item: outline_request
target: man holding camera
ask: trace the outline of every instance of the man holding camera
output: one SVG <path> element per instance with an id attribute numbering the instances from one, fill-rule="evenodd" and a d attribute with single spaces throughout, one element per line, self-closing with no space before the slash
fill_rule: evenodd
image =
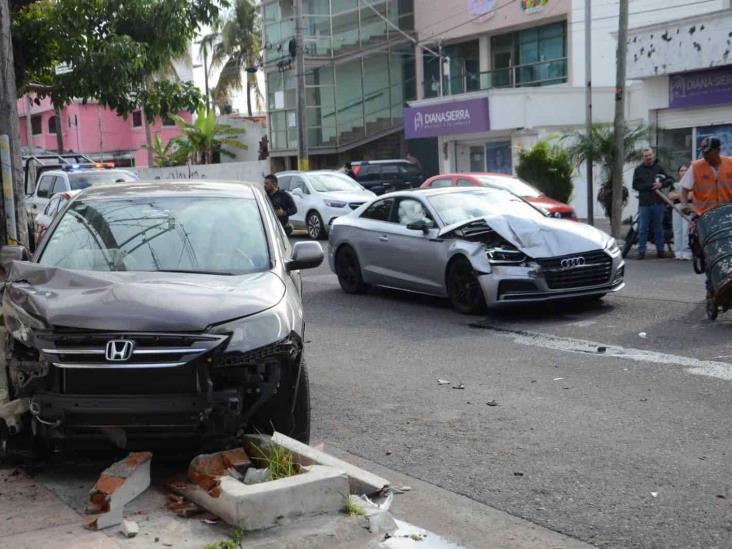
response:
<path id="1" fill-rule="evenodd" d="M 655 191 L 673 186 L 673 180 L 657 160 L 653 149 L 649 147 L 642 150 L 642 163 L 635 168 L 632 187 L 639 192 L 639 224 L 638 259 L 645 259 L 649 228 L 652 224 L 658 258 L 664 258 L 669 257 L 664 250 L 665 243 L 663 222 L 664 218 L 665 204 L 663 200 Z"/>

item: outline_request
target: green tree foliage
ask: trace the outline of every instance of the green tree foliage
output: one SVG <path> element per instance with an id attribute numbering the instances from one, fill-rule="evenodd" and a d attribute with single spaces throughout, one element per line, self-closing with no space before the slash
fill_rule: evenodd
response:
<path id="1" fill-rule="evenodd" d="M 258 100 L 261 101 L 261 93 L 257 83 L 256 72 L 247 72 L 247 68 L 253 69 L 257 65 L 261 49 L 261 23 L 259 11 L 252 0 L 235 0 L 233 7 L 227 14 L 223 21 L 218 42 L 209 44 L 212 46 L 214 66 L 223 66 L 216 86 L 213 93 L 218 104 L 228 101 L 230 93 L 246 89 L 248 115 L 252 115 L 251 94 L 253 90 Z"/>
<path id="2" fill-rule="evenodd" d="M 236 156 L 223 147 L 227 147 L 246 150 L 248 146 L 237 139 L 245 130 L 226 125 L 218 124 L 215 113 L 213 109 L 207 113 L 205 107 L 200 107 L 197 113 L 196 120 L 192 124 L 187 122 L 179 116 L 173 115 L 173 119 L 183 132 L 182 136 L 174 140 L 178 150 L 177 154 L 181 154 L 184 159 L 196 164 L 208 164 L 213 163 L 215 152 L 231 157 Z"/>
<path id="3" fill-rule="evenodd" d="M 190 43 L 200 26 L 217 17 L 221 0 L 39 0 L 32 2 L 25 0 L 10 0 L 14 15 L 12 30 L 16 64 L 16 77 L 19 94 L 33 89 L 40 97 L 49 96 L 56 106 L 62 106 L 77 98 L 102 103 L 124 116 L 142 105 L 148 118 L 182 110 L 194 110 L 200 102 L 200 94 L 190 83 L 155 80 L 151 76 L 165 71 L 173 59 L 187 55 Z M 58 66 L 68 67 L 69 71 L 58 73 Z"/>
<path id="4" fill-rule="evenodd" d="M 518 176 L 536 187 L 548 196 L 562 202 L 569 202 L 573 191 L 572 175 L 573 169 L 571 158 L 564 149 L 545 140 L 541 140 L 533 147 L 521 150 L 519 154 L 519 160 L 516 170 Z"/>
<path id="5" fill-rule="evenodd" d="M 176 144 L 175 140 L 171 140 L 164 144 L 159 134 L 155 134 L 152 139 L 152 144 L 145 148 L 153 153 L 153 162 L 155 167 L 168 167 L 182 165 L 186 162 L 185 152 Z"/>

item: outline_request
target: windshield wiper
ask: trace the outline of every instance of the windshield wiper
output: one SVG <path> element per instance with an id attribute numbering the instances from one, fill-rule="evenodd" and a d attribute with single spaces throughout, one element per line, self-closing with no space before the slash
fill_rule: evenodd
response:
<path id="1" fill-rule="evenodd" d="M 217 271 L 192 270 L 176 269 L 158 269 L 152 272 L 180 273 L 197 274 L 206 274 L 215 275 L 230 276 L 234 276 L 234 273 Z"/>

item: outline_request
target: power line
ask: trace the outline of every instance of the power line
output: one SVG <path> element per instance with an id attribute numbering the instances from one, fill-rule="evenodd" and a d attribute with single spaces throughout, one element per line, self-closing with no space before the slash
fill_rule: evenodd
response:
<path id="1" fill-rule="evenodd" d="M 697 1 L 660 8 L 654 8 L 632 12 L 628 15 L 632 16 L 639 15 L 661 11 L 667 12 L 676 8 L 686 8 L 691 6 L 709 3 L 715 0 L 697 0 Z M 605 16 L 591 19 L 593 22 L 598 21 L 617 19 L 619 15 L 615 14 L 616 15 Z M 674 20 L 669 20 L 658 24 L 674 24 Z"/>

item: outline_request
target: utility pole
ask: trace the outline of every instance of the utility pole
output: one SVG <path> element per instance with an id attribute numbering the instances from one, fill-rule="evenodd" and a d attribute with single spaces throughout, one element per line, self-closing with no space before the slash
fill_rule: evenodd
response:
<path id="1" fill-rule="evenodd" d="M 624 147 L 625 125 L 625 92 L 628 14 L 628 8 L 629 0 L 619 0 L 619 23 L 616 65 L 615 120 L 614 119 L 615 157 L 614 166 L 612 172 L 612 206 L 611 219 L 612 235 L 617 238 L 620 236 L 622 217 L 622 205 L 624 160 L 625 154 Z"/>
<path id="2" fill-rule="evenodd" d="M 23 201 L 25 193 L 22 174 L 20 148 L 20 133 L 17 106 L 17 92 L 15 78 L 13 49 L 10 29 L 11 17 L 8 0 L 0 0 L 0 134 L 8 135 L 9 145 L 9 156 L 10 164 L 4 168 L 9 169 L 12 175 L 13 205 L 17 227 L 17 240 L 22 244 L 28 244 L 27 219 Z M 3 244 L 9 235 L 6 231 L 6 223 L 0 223 L 0 238 Z"/>
<path id="3" fill-rule="evenodd" d="M 210 102 L 209 79 L 208 54 L 206 42 L 202 43 L 203 56 L 204 80 L 204 84 L 206 100 L 205 104 L 207 115 L 210 110 Z"/>
<path id="4" fill-rule="evenodd" d="M 586 131 L 588 139 L 592 132 L 592 61 L 591 54 L 592 50 L 591 41 L 591 28 L 592 24 L 591 13 L 591 0 L 585 0 L 585 74 L 586 90 L 585 94 L 586 104 Z M 593 170 L 593 159 L 591 155 L 587 156 L 586 161 L 587 215 L 587 223 L 594 226 L 594 193 Z"/>
<path id="5" fill-rule="evenodd" d="M 307 131 L 305 126 L 306 118 L 305 78 L 304 47 L 303 32 L 302 9 L 302 0 L 294 0 L 295 34 L 295 63 L 297 90 L 297 118 L 298 140 L 298 169 L 302 171 L 309 171 L 309 162 L 307 138 Z"/>
<path id="6" fill-rule="evenodd" d="M 441 39 L 438 46 L 438 50 L 439 58 L 438 57 L 439 65 L 439 89 L 440 97 L 444 96 L 444 65 L 443 44 Z"/>

